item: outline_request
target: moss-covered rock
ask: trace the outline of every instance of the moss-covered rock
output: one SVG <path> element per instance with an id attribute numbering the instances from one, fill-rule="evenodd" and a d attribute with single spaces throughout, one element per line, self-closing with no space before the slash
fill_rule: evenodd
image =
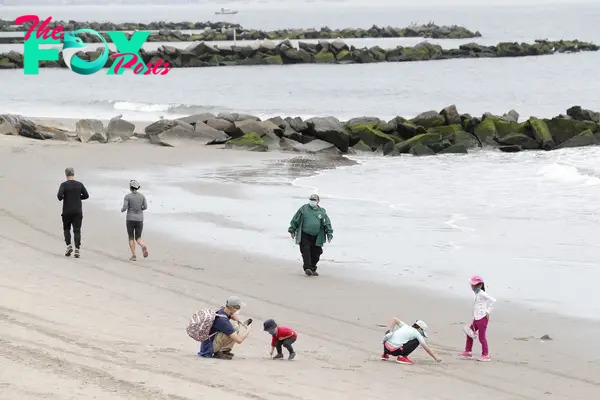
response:
<path id="1" fill-rule="evenodd" d="M 432 110 L 432 111 L 423 112 L 410 120 L 413 124 L 422 126 L 427 129 L 434 127 L 437 127 L 445 125 L 445 118 L 436 111 Z"/>
<path id="2" fill-rule="evenodd" d="M 517 145 L 524 149 L 532 150 L 536 149 L 540 149 L 540 145 L 538 141 L 526 135 L 518 133 L 511 133 L 498 140 L 501 145 Z"/>
<path id="3" fill-rule="evenodd" d="M 268 147 L 264 140 L 258 133 L 250 132 L 238 138 L 228 141 L 226 147 L 229 148 L 243 148 L 247 150 L 260 151 L 264 152 L 268 150 Z"/>
<path id="4" fill-rule="evenodd" d="M 0 69 L 12 69 L 17 68 L 17 65 L 11 62 L 6 58 L 0 58 Z"/>
<path id="5" fill-rule="evenodd" d="M 359 140 L 360 141 L 353 146 L 352 147 L 355 151 L 362 152 L 369 152 L 369 153 L 373 151 L 373 149 L 364 142 L 365 141 Z"/>
<path id="6" fill-rule="evenodd" d="M 352 136 L 356 137 L 374 150 L 380 147 L 382 147 L 389 143 L 394 143 L 395 142 L 394 138 L 390 135 L 384 133 L 368 125 L 352 125 L 348 127 L 348 128 Z"/>
<path id="7" fill-rule="evenodd" d="M 321 51 L 314 56 L 315 62 L 318 64 L 335 63 L 336 60 L 334 55 L 330 52 L 325 52 Z"/>
<path id="8" fill-rule="evenodd" d="M 462 144 L 454 144 L 450 146 L 439 152 L 438 154 L 467 154 L 468 152 L 467 148 Z"/>
<path id="9" fill-rule="evenodd" d="M 509 122 L 499 119 L 494 119 L 494 123 L 496 127 L 496 136 L 500 139 L 508 135 L 513 133 L 517 133 L 526 134 L 526 123 Z"/>
<path id="10" fill-rule="evenodd" d="M 559 145 L 576 136 L 580 133 L 588 129 L 595 133 L 598 129 L 598 125 L 591 121 L 578 121 L 570 119 L 560 118 L 554 118 L 550 120 L 543 120 L 547 125 L 556 145 Z"/>
<path id="11" fill-rule="evenodd" d="M 426 146 L 422 144 L 415 144 L 409 151 L 409 153 L 416 156 L 420 156 L 435 155 L 435 152 L 427 146 Z"/>
<path id="12" fill-rule="evenodd" d="M 421 144 L 426 146 L 432 144 L 438 143 L 442 141 L 442 135 L 438 133 L 426 133 L 417 135 L 396 145 L 396 151 L 400 154 L 407 153 L 411 148 L 417 144 Z"/>
<path id="13" fill-rule="evenodd" d="M 427 129 L 421 126 L 417 126 L 411 122 L 404 120 L 399 120 L 397 117 L 396 122 L 396 131 L 398 136 L 403 140 L 407 140 L 417 135 L 427 133 Z"/>
<path id="14" fill-rule="evenodd" d="M 580 147 L 600 144 L 600 142 L 590 129 L 584 131 L 570 139 L 562 143 L 557 147 L 558 149 L 567 148 Z"/>
<path id="15" fill-rule="evenodd" d="M 476 126 L 475 125 L 474 132 L 477 137 L 482 144 L 483 145 L 496 145 L 496 142 L 492 139 L 497 135 L 497 131 L 495 123 L 495 118 L 487 117 Z"/>
<path id="16" fill-rule="evenodd" d="M 545 150 L 551 150 L 555 148 L 555 144 L 552 136 L 546 122 L 537 118 L 533 117 L 528 120 L 528 126 L 533 136 L 537 141 L 540 147 Z"/>
<path id="17" fill-rule="evenodd" d="M 267 65 L 282 65 L 284 64 L 281 56 L 279 55 L 275 55 L 277 56 L 271 56 L 264 58 L 264 63 Z"/>
<path id="18" fill-rule="evenodd" d="M 354 61 L 355 59 L 354 55 L 349 51 L 347 50 L 343 50 L 339 52 L 335 57 L 337 61 L 342 62 Z"/>

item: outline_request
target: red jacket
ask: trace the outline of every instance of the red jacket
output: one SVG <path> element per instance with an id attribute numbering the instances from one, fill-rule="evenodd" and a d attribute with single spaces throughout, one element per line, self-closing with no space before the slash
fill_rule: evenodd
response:
<path id="1" fill-rule="evenodd" d="M 275 348 L 276 342 L 276 341 L 282 339 L 280 338 L 285 338 L 289 337 L 295 339 L 297 338 L 297 333 L 293 330 L 290 328 L 283 326 L 279 326 L 278 325 L 276 335 L 272 335 L 272 342 L 271 346 Z"/>

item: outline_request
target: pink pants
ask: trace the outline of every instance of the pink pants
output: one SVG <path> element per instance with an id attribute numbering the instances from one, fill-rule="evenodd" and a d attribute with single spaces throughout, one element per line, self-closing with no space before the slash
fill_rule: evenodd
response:
<path id="1" fill-rule="evenodd" d="M 489 351 L 488 346 L 486 334 L 488 323 L 488 319 L 489 318 L 485 317 L 479 320 L 474 320 L 470 327 L 474 332 L 478 331 L 478 335 L 482 348 L 482 356 L 487 356 Z M 466 342 L 466 346 L 465 351 L 470 353 L 472 350 L 474 341 L 471 337 L 467 336 Z"/>

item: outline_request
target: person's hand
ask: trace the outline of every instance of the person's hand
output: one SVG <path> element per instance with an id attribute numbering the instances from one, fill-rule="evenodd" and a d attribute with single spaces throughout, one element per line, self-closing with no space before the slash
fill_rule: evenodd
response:
<path id="1" fill-rule="evenodd" d="M 442 359 L 438 358 L 437 358 L 434 360 L 438 363 L 441 363 L 442 361 Z"/>
<path id="2" fill-rule="evenodd" d="M 489 313 L 486 313 L 486 316 L 489 321 L 490 316 L 489 318 Z"/>
<path id="3" fill-rule="evenodd" d="M 294 239 L 296 238 L 296 234 L 294 233 L 290 233 L 291 238 Z"/>
<path id="4" fill-rule="evenodd" d="M 331 242 L 332 238 L 332 236 L 328 236 L 327 241 L 328 239 L 329 244 Z"/>
<path id="5" fill-rule="evenodd" d="M 274 351 L 273 347 L 270 352 L 270 357 L 272 357 L 274 352 Z"/>

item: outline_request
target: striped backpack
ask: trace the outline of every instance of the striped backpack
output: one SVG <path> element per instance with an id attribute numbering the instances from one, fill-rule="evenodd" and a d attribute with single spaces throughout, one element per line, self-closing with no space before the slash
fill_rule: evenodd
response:
<path id="1" fill-rule="evenodd" d="M 186 330 L 188 335 L 189 336 L 196 341 L 201 342 L 208 340 L 211 336 L 215 335 L 210 335 L 210 331 L 214 323 L 215 317 L 226 317 L 215 312 L 217 311 L 210 309 L 202 309 L 197 312 L 193 314 L 190 320 Z"/>

